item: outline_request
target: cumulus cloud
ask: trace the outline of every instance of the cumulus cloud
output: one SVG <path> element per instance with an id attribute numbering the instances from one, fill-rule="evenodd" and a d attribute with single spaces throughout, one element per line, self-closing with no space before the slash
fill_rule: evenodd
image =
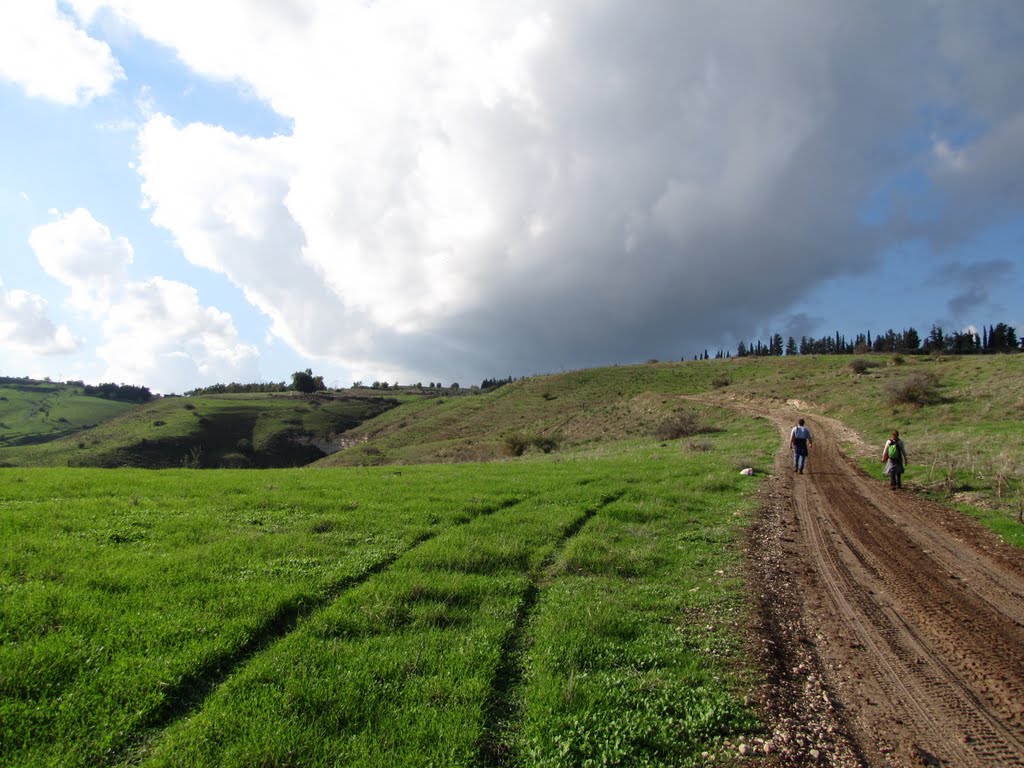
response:
<path id="1" fill-rule="evenodd" d="M 468 375 L 534 371 L 660 356 L 747 335 L 757 320 L 786 311 L 809 287 L 838 275 L 864 273 L 894 244 L 913 237 L 929 239 L 937 252 L 968 239 L 998 211 L 1020 210 L 1024 140 L 1019 51 L 1024 22 L 1015 0 L 974 5 L 819 2 L 748 2 L 742 14 L 721 3 L 636 3 L 452 2 L 285 2 L 153 3 L 140 0 L 73 0 L 83 20 L 105 9 L 178 54 L 184 64 L 207 77 L 243 83 L 294 125 L 290 136 L 244 137 L 212 125 L 178 125 L 171 116 L 154 115 L 139 134 L 139 171 L 154 223 L 171 231 L 190 262 L 227 274 L 272 321 L 272 332 L 298 350 L 359 372 L 422 376 L 438 370 Z M 940 227 L 893 204 L 879 223 L 864 226 L 864 210 L 894 178 L 915 178 L 956 211 Z"/>
<path id="2" fill-rule="evenodd" d="M 41 267 L 50 275 L 71 289 L 70 304 L 74 308 L 100 314 L 106 311 L 112 291 L 125 281 L 127 268 L 134 259 L 134 249 L 125 237 L 112 237 L 109 227 L 96 221 L 88 210 L 80 208 L 68 214 L 61 215 L 57 220 L 34 228 L 30 233 L 29 242 Z"/>
<path id="3" fill-rule="evenodd" d="M 146 281 L 127 284 L 103 321 L 102 327 L 106 342 L 98 347 L 98 356 L 108 364 L 105 379 L 128 382 L 152 382 L 161 392 L 190 389 L 198 382 L 258 381 L 257 365 L 258 351 L 254 346 L 241 343 L 231 317 L 215 308 L 202 306 L 195 288 L 182 283 L 157 277 Z"/>
<path id="4" fill-rule="evenodd" d="M 91 37 L 77 25 L 73 19 L 61 11 L 56 0 L 33 0 L 27 3 L 16 0 L 0 0 L 0 78 L 19 84 L 28 95 L 68 105 L 86 104 L 96 97 L 109 93 L 116 82 L 124 77 L 123 71 L 107 44 Z"/>
<path id="5" fill-rule="evenodd" d="M 11 352 L 43 356 L 69 354 L 78 351 L 81 343 L 65 324 L 56 325 L 49 316 L 47 302 L 43 297 L 18 289 L 7 290 L 0 280 L 0 349 Z"/>
<path id="6" fill-rule="evenodd" d="M 134 248 L 126 237 L 114 235 L 86 209 L 77 209 L 31 231 L 29 242 L 42 268 L 69 289 L 68 306 L 99 321 L 103 339 L 95 351 L 107 367 L 103 379 L 147 385 L 161 391 L 182 390 L 217 381 L 258 380 L 258 349 L 240 340 L 231 316 L 214 307 L 202 306 L 197 291 L 187 284 L 159 277 L 141 281 L 129 280 L 128 269 L 134 259 Z M 29 345 L 36 351 L 71 351 L 75 349 L 67 327 L 54 328 L 45 318 L 46 302 L 21 292 L 12 292 L 5 297 L 10 323 L 9 340 Z M 237 205 L 225 213 L 233 222 L 257 238 L 263 231 L 254 211 L 244 211 Z"/>

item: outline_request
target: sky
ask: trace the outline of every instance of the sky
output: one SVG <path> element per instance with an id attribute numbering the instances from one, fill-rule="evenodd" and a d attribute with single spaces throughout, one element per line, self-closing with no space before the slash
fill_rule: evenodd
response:
<path id="1" fill-rule="evenodd" d="M 1024 331 L 1024 5 L 1017 0 L 751 0 L 741 3 L 712 0 L 308 0 L 0 0 L 0 375 L 136 384 L 169 394 L 221 382 L 285 381 L 307 367 L 337 388 L 359 381 L 462 383 L 632 362 L 686 359 L 781 334 L 796 338 L 938 326 L 948 331 L 1004 322 Z"/>

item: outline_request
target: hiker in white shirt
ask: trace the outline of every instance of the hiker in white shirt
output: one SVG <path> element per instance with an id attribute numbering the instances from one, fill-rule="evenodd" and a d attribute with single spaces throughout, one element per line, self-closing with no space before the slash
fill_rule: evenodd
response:
<path id="1" fill-rule="evenodd" d="M 808 449 L 812 443 L 812 437 L 810 429 L 805 426 L 805 421 L 801 418 L 796 426 L 792 429 L 790 437 L 790 445 L 793 450 L 794 464 L 794 472 L 804 473 Z"/>

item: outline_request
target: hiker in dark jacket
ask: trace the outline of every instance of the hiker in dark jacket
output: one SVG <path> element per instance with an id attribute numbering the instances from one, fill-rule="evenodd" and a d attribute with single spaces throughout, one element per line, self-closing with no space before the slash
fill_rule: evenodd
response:
<path id="1" fill-rule="evenodd" d="M 900 438 L 898 430 L 893 430 L 883 449 L 882 460 L 885 464 L 883 472 L 890 476 L 890 484 L 892 488 L 902 487 L 902 475 L 908 463 L 904 443 Z"/>

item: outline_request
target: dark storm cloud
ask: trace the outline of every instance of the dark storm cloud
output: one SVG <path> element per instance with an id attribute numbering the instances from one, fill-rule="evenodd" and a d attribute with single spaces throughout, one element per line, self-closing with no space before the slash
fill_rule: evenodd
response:
<path id="1" fill-rule="evenodd" d="M 824 281 L 874 271 L 887 250 L 909 240 L 925 240 L 939 257 L 995 222 L 1019 215 L 1024 196 L 1023 10 L 1016 1 L 967 2 L 762 2 L 518 3 L 473 6 L 472 21 L 427 14 L 414 3 L 366 7 L 353 19 L 378 33 L 356 78 L 348 61 L 321 66 L 331 101 L 287 92 L 287 76 L 257 83 L 273 102 L 293 105 L 296 134 L 281 145 L 288 158 L 270 184 L 286 189 L 263 216 L 296 236 L 274 249 L 295 264 L 284 284 L 245 251 L 245 238 L 232 238 L 231 265 L 225 255 L 214 259 L 275 320 L 275 332 L 301 351 L 356 369 L 394 370 L 423 378 L 444 370 L 466 379 L 685 355 L 752 335 L 766 319 L 783 316 Z M 214 241 L 224 228 L 198 219 L 165 225 L 180 233 L 192 227 Z M 811 333 L 814 319 L 793 315 L 790 330 Z M 479 40 L 457 37 L 464 28 L 479 30 Z M 963 300 L 977 299 L 982 288 L 972 283 Z M 173 202 L 153 196 L 158 215 Z M 234 211 L 217 199 L 207 209 Z"/>

